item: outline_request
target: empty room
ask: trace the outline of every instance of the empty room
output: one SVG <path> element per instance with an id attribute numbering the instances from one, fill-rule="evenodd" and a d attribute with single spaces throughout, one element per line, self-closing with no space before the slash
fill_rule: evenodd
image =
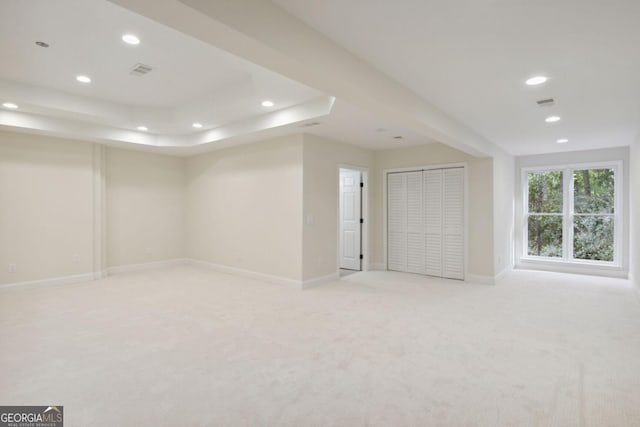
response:
<path id="1" fill-rule="evenodd" d="M 502 1 L 436 0 L 2 0 L 0 10 L 0 426 L 269 426 L 616 427 L 640 425 L 640 2 L 629 0 Z"/>

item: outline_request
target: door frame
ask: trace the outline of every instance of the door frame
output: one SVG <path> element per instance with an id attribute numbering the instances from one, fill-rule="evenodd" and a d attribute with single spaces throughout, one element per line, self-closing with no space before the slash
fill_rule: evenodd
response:
<path id="1" fill-rule="evenodd" d="M 382 193 L 383 221 L 382 225 L 383 227 L 383 270 L 388 272 L 388 246 L 387 237 L 388 220 L 387 216 L 388 212 L 387 201 L 388 196 L 387 191 L 387 177 L 389 173 L 414 172 L 428 170 L 438 169 L 463 168 L 464 182 L 464 239 L 464 276 L 463 281 L 468 275 L 468 229 L 468 214 L 469 210 L 468 199 L 468 162 L 455 162 L 449 163 L 410 167 L 406 167 L 385 169 L 382 172 L 382 185 L 383 189 Z"/>
<path id="2" fill-rule="evenodd" d="M 363 258 L 361 264 L 361 271 L 369 271 L 369 238 L 368 234 L 369 226 L 368 191 L 369 185 L 368 174 L 370 168 L 348 164 L 339 163 L 336 168 L 337 186 L 337 209 L 335 217 L 337 220 L 337 242 L 336 247 L 337 251 L 336 258 L 337 268 L 336 273 L 340 274 L 340 245 L 341 241 L 340 230 L 340 169 L 346 169 L 361 172 L 364 185 L 361 195 L 361 216 L 364 220 L 361 230 L 361 253 L 363 253 Z"/>

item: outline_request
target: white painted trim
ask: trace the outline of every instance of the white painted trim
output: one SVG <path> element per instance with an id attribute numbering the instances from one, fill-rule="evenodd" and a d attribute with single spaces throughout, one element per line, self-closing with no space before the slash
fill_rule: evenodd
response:
<path id="1" fill-rule="evenodd" d="M 467 273 L 466 277 L 464 281 L 466 283 L 478 284 L 487 285 L 495 285 L 496 281 L 496 277 L 481 275 L 479 275 Z"/>
<path id="2" fill-rule="evenodd" d="M 187 259 L 188 264 L 200 266 L 209 268 L 219 272 L 234 275 L 236 275 L 270 283 L 295 287 L 301 290 L 303 281 L 279 276 L 272 275 L 234 267 L 222 265 L 195 259 Z"/>
<path id="3" fill-rule="evenodd" d="M 507 274 L 513 270 L 513 268 L 510 264 L 509 266 L 506 266 L 503 270 L 496 274 L 493 280 L 494 280 L 494 284 L 503 279 Z"/>
<path id="4" fill-rule="evenodd" d="M 628 247 L 625 237 L 628 224 L 624 201 L 625 195 L 628 191 L 625 185 L 624 160 L 608 160 L 598 161 L 590 160 L 585 162 L 560 164 L 545 164 L 541 166 L 529 165 L 519 167 L 520 183 L 516 190 L 520 196 L 520 203 L 516 203 L 516 215 L 514 225 L 514 247 L 516 254 L 515 267 L 534 270 L 553 271 L 578 274 L 590 274 L 599 276 L 620 277 L 628 277 L 628 255 L 625 251 Z M 614 187 L 615 195 L 614 218 L 615 224 L 614 247 L 614 262 L 597 262 L 573 259 L 573 249 L 571 245 L 573 238 L 573 226 L 571 222 L 573 211 L 573 180 L 568 172 L 577 169 L 610 167 L 614 169 L 615 177 Z M 534 257 L 527 255 L 527 246 L 528 184 L 527 177 L 528 173 L 537 171 L 559 171 L 563 173 L 563 185 L 570 197 L 563 197 L 563 213 L 557 214 L 563 218 L 563 230 L 568 230 L 563 239 L 563 254 L 562 258 Z"/>
<path id="5" fill-rule="evenodd" d="M 629 272 L 628 279 L 630 281 L 631 285 L 635 292 L 636 297 L 638 301 L 639 304 L 640 302 L 640 280 L 636 281 L 636 276 L 633 272 Z"/>
<path id="6" fill-rule="evenodd" d="M 590 265 L 585 266 L 581 265 L 577 265 L 574 263 L 537 261 L 525 260 L 521 260 L 515 264 L 515 269 L 522 270 L 539 270 L 551 272 L 588 275 L 608 277 L 625 278 L 629 277 L 628 272 L 622 269 L 613 267 L 606 268 L 606 266 Z"/>
<path id="7" fill-rule="evenodd" d="M 167 260 L 157 261 L 144 263 L 115 266 L 107 268 L 107 275 L 113 275 L 130 272 L 137 271 L 146 270 L 163 267 L 175 265 L 181 265 L 188 264 L 190 260 L 183 258 L 176 258 Z"/>
<path id="8" fill-rule="evenodd" d="M 0 290 L 3 289 L 18 287 L 33 286 L 41 287 L 42 286 L 53 286 L 70 284 L 93 281 L 95 280 L 95 273 L 86 273 L 84 274 L 74 275 L 51 278 L 37 280 L 12 283 L 8 284 L 0 285 Z"/>
<path id="9" fill-rule="evenodd" d="M 310 279 L 304 280 L 301 285 L 302 289 L 306 289 L 322 285 L 328 283 L 333 282 L 340 279 L 339 273 L 333 273 L 328 275 L 314 278 Z"/>
<path id="10" fill-rule="evenodd" d="M 388 259 L 387 246 L 387 228 L 388 224 L 387 215 L 387 177 L 389 173 L 396 173 L 428 170 L 437 169 L 463 168 L 464 176 L 464 258 L 464 276 L 466 281 L 468 273 L 468 264 L 469 252 L 468 237 L 469 233 L 468 220 L 469 216 L 468 187 L 468 162 L 455 162 L 453 163 L 439 164 L 411 167 L 406 167 L 386 169 L 382 170 L 382 178 L 383 190 L 382 194 L 383 212 L 383 257 L 382 270 L 386 272 Z"/>
<path id="11" fill-rule="evenodd" d="M 414 172 L 426 170 L 441 169 L 455 168 L 466 167 L 468 166 L 467 162 L 454 162 L 452 163 L 436 164 L 419 166 L 409 167 L 391 168 L 383 170 L 383 176 L 389 173 Z"/>

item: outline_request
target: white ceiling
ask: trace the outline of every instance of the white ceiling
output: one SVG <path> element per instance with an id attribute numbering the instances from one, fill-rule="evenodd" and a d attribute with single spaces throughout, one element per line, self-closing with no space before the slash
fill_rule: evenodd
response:
<path id="1" fill-rule="evenodd" d="M 273 0 L 279 5 L 354 54 L 368 62 L 488 139 L 514 154 L 524 154 L 628 145 L 637 137 L 640 117 L 640 2 L 636 0 L 408 0 L 396 1 L 374 0 Z M 541 87 L 526 87 L 523 83 L 529 76 L 543 74 L 551 79 Z M 556 107 L 539 108 L 534 101 L 549 97 L 557 99 Z M 552 125 L 546 124 L 543 119 L 550 114 L 561 115 L 562 121 Z M 568 138 L 570 142 L 560 146 L 554 141 L 559 138 Z"/>
<path id="2" fill-rule="evenodd" d="M 20 106 L 18 113 L 52 117 L 135 131 L 138 125 L 147 126 L 149 134 L 170 135 L 193 134 L 295 106 L 309 103 L 327 96 L 320 92 L 108 2 L 101 0 L 5 0 L 0 3 L 0 57 L 4 58 L 0 72 L 0 102 L 14 102 Z M 142 77 L 130 75 L 129 71 L 138 62 L 154 67 L 153 71 Z M 139 46 L 126 45 L 121 39 L 124 33 L 134 33 L 142 40 Z M 74 77 L 80 74 L 89 75 L 93 81 L 89 84 L 79 84 Z M 275 107 L 265 108 L 260 103 L 267 99 L 274 101 Z M 37 47 L 35 41 L 43 41 L 49 44 L 48 48 Z M 192 128 L 193 121 L 204 125 L 201 131 Z M 8 114 L 5 109 L 2 124 L 6 125 Z"/>
<path id="3" fill-rule="evenodd" d="M 102 0 L 5 0 L 0 3 L 0 58 L 12 58 L 0 67 L 0 102 L 15 102 L 21 107 L 17 112 L 0 111 L 0 124 L 23 131 L 58 133 L 122 145 L 162 147 L 164 151 L 187 154 L 259 139 L 263 136 L 300 132 L 318 133 L 377 149 L 397 146 L 398 141 L 379 133 L 370 138 L 374 129 L 391 127 L 364 111 L 349 107 L 342 101 L 338 110 L 331 113 L 333 101 L 321 92 L 109 2 Z M 137 62 L 154 67 L 148 75 L 140 77 L 128 74 Z M 402 131 L 396 126 L 392 131 L 404 134 L 403 144 L 424 143 L 425 138 Z M 121 36 L 128 32 L 141 38 L 141 45 L 133 46 L 122 43 Z M 91 76 L 92 84 L 79 84 L 74 78 L 79 74 Z M 305 123 L 314 123 L 322 119 L 322 126 L 312 128 L 298 126 Z M 264 108 L 260 103 L 268 98 L 277 104 L 271 108 Z M 43 48 L 35 45 L 36 41 L 45 41 L 51 47 Z M 192 128 L 192 122 L 203 123 L 202 131 Z M 149 132 L 141 133 L 135 129 L 140 125 L 146 126 Z"/>
<path id="4" fill-rule="evenodd" d="M 105 1 L 85 0 L 34 0 L 30 1 L 8 0 L 0 3 L 2 22 L 0 29 L 0 51 L 7 60 L 0 71 L 0 77 L 17 81 L 133 106 L 150 107 L 171 107 L 251 78 L 251 74 L 243 70 L 243 62 L 214 48 Z M 154 71 L 144 77 L 132 77 L 128 71 L 138 62 L 155 67 Z M 137 34 L 143 41 L 139 46 L 125 45 L 120 37 L 127 33 Z M 75 74 L 86 74 L 94 80 L 91 85 L 80 85 L 75 80 Z M 40 48 L 33 43 L 39 39 L 50 44 L 49 48 Z"/>
<path id="5" fill-rule="evenodd" d="M 5 59 L 0 70 L 0 102 L 13 101 L 20 105 L 19 111 L 0 110 L 0 125 L 18 130 L 60 134 L 114 144 L 159 147 L 176 154 L 187 154 L 294 132 L 312 133 L 373 149 L 384 149 L 440 141 L 472 153 L 490 154 L 495 144 L 515 155 L 628 145 L 637 137 L 640 120 L 640 33 L 635 24 L 640 18 L 640 2 L 628 0 L 566 0 L 561 2 L 548 0 L 405 0 L 393 2 L 381 0 L 318 1 L 298 0 L 161 0 L 3 0 L 0 5 L 0 57 Z M 130 68 L 139 61 L 155 68 L 143 78 L 129 75 Z M 523 80 L 535 74 L 545 74 L 551 79 L 540 87 L 526 87 Z M 120 39 L 123 33 L 136 33 L 143 42 L 138 46 L 125 45 Z M 540 108 L 535 100 L 554 97 L 558 105 Z M 76 83 L 76 74 L 87 74 L 94 80 L 89 86 Z M 563 117 L 558 124 L 546 124 L 543 119 L 552 113 Z M 263 99 L 274 99 L 276 106 L 267 110 L 259 104 Z M 52 45 L 46 49 L 34 45 L 38 39 Z M 204 123 L 202 131 L 191 128 L 194 121 Z M 136 132 L 137 125 L 147 125 L 149 132 Z M 557 138 L 569 138 L 568 144 L 555 144 Z"/>

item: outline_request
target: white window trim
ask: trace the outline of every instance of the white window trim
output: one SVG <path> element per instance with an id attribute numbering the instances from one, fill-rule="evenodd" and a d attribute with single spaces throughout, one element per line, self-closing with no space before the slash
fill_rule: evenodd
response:
<path id="1" fill-rule="evenodd" d="M 623 271 L 623 261 L 624 257 L 623 250 L 624 221 L 623 214 L 623 161 L 605 161 L 600 162 L 577 163 L 536 167 L 532 166 L 521 168 L 521 192 L 522 196 L 521 215 L 521 246 L 519 250 L 519 264 L 537 265 L 551 267 L 556 266 L 570 266 L 582 269 L 597 269 L 605 271 Z M 614 214 L 610 215 L 614 217 L 614 262 L 582 260 L 573 259 L 573 202 L 573 176 L 572 171 L 576 169 L 597 169 L 600 168 L 614 168 Z M 527 254 L 528 242 L 528 173 L 538 171 L 563 171 L 563 211 L 561 215 L 563 219 L 563 254 L 562 258 L 531 256 Z"/>

